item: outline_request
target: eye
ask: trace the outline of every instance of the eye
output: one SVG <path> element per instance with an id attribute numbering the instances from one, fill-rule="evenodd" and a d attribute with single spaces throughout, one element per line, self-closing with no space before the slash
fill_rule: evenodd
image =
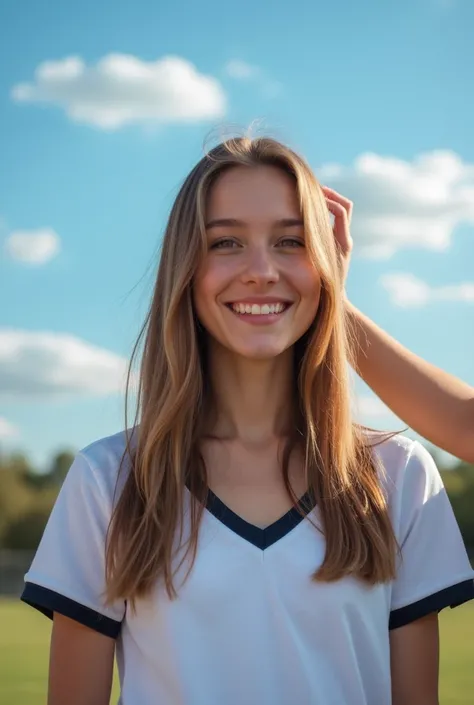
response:
<path id="1" fill-rule="evenodd" d="M 286 237 L 279 241 L 278 244 L 280 247 L 287 248 L 293 248 L 304 247 L 304 242 L 302 239 L 296 238 L 292 238 Z"/>
<path id="2" fill-rule="evenodd" d="M 234 239 L 230 238 L 223 238 L 216 241 L 211 244 L 210 249 L 233 249 L 239 247 L 239 245 Z"/>

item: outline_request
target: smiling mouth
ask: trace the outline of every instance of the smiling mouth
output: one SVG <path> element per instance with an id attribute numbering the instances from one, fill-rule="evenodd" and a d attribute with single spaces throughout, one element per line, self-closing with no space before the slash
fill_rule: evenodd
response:
<path id="1" fill-rule="evenodd" d="M 262 316 L 275 318 L 285 312 L 292 304 L 288 302 L 280 302 L 263 304 L 237 303 L 225 304 L 233 313 L 241 317 L 262 317 Z"/>

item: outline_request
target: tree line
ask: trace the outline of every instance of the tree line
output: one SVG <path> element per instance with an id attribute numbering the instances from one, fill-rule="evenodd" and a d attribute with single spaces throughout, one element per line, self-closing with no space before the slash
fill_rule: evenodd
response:
<path id="1" fill-rule="evenodd" d="M 36 470 L 25 455 L 18 453 L 7 455 L 0 455 L 0 549 L 21 550 L 34 551 L 37 547 L 61 485 L 74 459 L 74 453 L 65 449 L 54 456 L 46 472 L 40 473 Z M 459 461 L 451 469 L 443 468 L 440 460 L 436 455 L 436 451 L 432 451 L 442 476 L 465 542 L 470 551 L 474 554 L 474 465 Z"/>

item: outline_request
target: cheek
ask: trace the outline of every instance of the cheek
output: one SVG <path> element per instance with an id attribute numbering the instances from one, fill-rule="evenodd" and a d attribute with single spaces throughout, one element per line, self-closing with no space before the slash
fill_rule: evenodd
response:
<path id="1" fill-rule="evenodd" d="M 299 275 L 294 285 L 298 289 L 300 297 L 300 314 L 299 318 L 301 326 L 308 328 L 316 318 L 320 302 L 322 287 L 321 276 L 316 272 L 312 266 L 307 266 L 299 270 Z"/>
<path id="2" fill-rule="evenodd" d="M 212 305 L 219 296 L 232 282 L 237 274 L 235 265 L 231 258 L 222 257 L 205 263 L 196 271 L 194 287 L 196 302 L 198 298 L 201 304 Z"/>
<path id="3" fill-rule="evenodd" d="M 215 302 L 216 298 L 225 286 L 225 279 L 220 268 L 205 264 L 196 273 L 193 286 L 193 295 L 194 303 L 198 317 L 202 318 Z"/>
<path id="4" fill-rule="evenodd" d="M 294 285 L 299 290 L 301 298 L 315 301 L 319 300 L 321 289 L 321 278 L 318 272 L 316 272 L 313 266 L 308 263 L 308 264 L 297 269 L 294 273 Z"/>

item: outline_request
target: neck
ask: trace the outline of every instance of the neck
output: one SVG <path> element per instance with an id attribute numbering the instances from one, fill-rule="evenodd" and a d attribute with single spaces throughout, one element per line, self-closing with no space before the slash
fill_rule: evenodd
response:
<path id="1" fill-rule="evenodd" d="M 279 356 L 269 360 L 249 360 L 236 355 L 224 348 L 215 344 L 209 348 L 209 364 L 212 405 L 212 412 L 209 416 L 207 434 L 221 439 L 237 439 L 248 445 L 264 444 L 288 434 L 293 408 L 293 350 L 289 349 Z"/>

